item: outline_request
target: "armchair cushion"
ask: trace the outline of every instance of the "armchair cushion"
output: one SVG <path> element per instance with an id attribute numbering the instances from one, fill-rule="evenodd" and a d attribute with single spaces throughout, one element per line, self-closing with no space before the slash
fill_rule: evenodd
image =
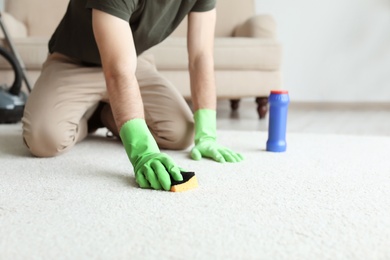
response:
<path id="1" fill-rule="evenodd" d="M 47 37 L 27 37 L 23 38 L 13 38 L 14 45 L 28 70 L 41 70 L 42 64 L 45 60 L 48 54 L 47 45 L 47 41 L 48 41 Z M 0 69 L 10 68 L 10 65 L 4 59 L 0 59 Z"/>
<path id="2" fill-rule="evenodd" d="M 13 15 L 17 20 L 23 22 L 27 29 L 28 36 L 47 36 L 52 34 L 62 17 L 65 12 L 66 8 L 69 3 L 69 0 L 4 0 L 5 6 L 5 10 L 9 13 Z"/>
<path id="3" fill-rule="evenodd" d="M 10 14 L 6 12 L 2 12 L 1 15 L 2 20 L 5 25 L 10 36 L 10 37 L 17 38 L 22 38 L 27 36 L 27 29 L 25 25 L 21 22 L 16 19 Z M 4 31 L 0 30 L 0 38 L 3 39 L 4 37 L 3 32 Z"/>
<path id="4" fill-rule="evenodd" d="M 236 37 L 246 37 L 267 38 L 276 38 L 276 23 L 273 17 L 269 15 L 256 15 L 251 17 L 241 24 L 236 27 L 233 34 Z"/>
<path id="5" fill-rule="evenodd" d="M 216 70 L 259 70 L 270 71 L 279 69 L 281 60 L 281 49 L 278 43 L 272 39 L 247 38 L 239 37 L 219 37 L 215 39 L 215 48 L 214 52 L 215 60 L 215 66 Z M 160 44 L 147 51 L 147 53 L 151 53 L 155 58 L 157 68 L 161 70 L 182 70 L 184 71 L 188 69 L 188 58 L 185 40 L 179 37 L 170 37 Z"/>

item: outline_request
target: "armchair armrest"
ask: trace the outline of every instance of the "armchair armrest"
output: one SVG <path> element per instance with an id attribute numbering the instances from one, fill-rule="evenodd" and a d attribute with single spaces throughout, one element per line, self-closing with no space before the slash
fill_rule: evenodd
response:
<path id="1" fill-rule="evenodd" d="M 10 37 L 16 38 L 27 37 L 27 30 L 26 25 L 16 19 L 10 14 L 5 12 L 1 12 L 0 14 L 3 23 L 6 27 L 8 34 L 9 32 Z M 4 38 L 3 32 L 0 28 L 0 39 Z"/>
<path id="2" fill-rule="evenodd" d="M 267 38 L 276 38 L 276 23 L 273 17 L 270 15 L 261 14 L 263 15 L 255 15 L 248 19 L 243 23 L 237 26 L 234 31 L 233 36 L 236 37 L 244 37 Z"/>

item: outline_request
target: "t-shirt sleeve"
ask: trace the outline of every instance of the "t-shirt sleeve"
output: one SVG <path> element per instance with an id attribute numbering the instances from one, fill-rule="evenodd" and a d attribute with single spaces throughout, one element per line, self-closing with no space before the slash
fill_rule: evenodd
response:
<path id="1" fill-rule="evenodd" d="M 87 8 L 92 9 L 96 9 L 105 12 L 122 19 L 126 21 L 129 21 L 131 16 L 135 9 L 138 3 L 138 0 L 113 0 L 109 1 L 105 0 L 87 0 L 86 7 Z"/>
<path id="2" fill-rule="evenodd" d="M 203 12 L 212 10 L 216 5 L 216 0 L 198 0 L 191 10 L 193 12 Z M 220 0 L 223 1 L 225 0 Z"/>

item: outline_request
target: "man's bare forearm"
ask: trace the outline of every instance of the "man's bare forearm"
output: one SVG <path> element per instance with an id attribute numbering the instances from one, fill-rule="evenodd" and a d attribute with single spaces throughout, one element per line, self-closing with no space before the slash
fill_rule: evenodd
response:
<path id="1" fill-rule="evenodd" d="M 122 19 L 93 8 L 92 16 L 93 30 L 100 54 L 110 102 L 117 127 L 119 131 L 123 124 L 129 120 L 136 118 L 144 118 L 143 106 L 138 83 L 135 74 L 137 63 L 137 56 L 134 44 L 132 33 L 128 23 Z"/>
<path id="2" fill-rule="evenodd" d="M 216 19 L 216 12 L 214 8 L 213 10 L 206 12 L 191 12 L 188 17 L 188 29 L 187 40 L 189 59 L 189 67 L 191 83 L 191 92 L 194 110 L 196 111 L 200 109 L 209 109 L 216 110 L 216 92 L 214 70 L 214 30 Z"/>
<path id="3" fill-rule="evenodd" d="M 128 121 L 135 118 L 144 118 L 143 104 L 140 92 L 138 83 L 135 76 L 123 75 L 118 76 L 107 76 L 106 81 L 107 87 L 110 103 L 116 123 L 119 132 L 123 124 Z"/>
<path id="4" fill-rule="evenodd" d="M 191 83 L 191 92 L 194 111 L 201 109 L 216 109 L 216 92 L 214 70 L 214 64 L 213 59 L 211 55 L 204 55 L 196 58 L 190 63 L 189 67 Z"/>

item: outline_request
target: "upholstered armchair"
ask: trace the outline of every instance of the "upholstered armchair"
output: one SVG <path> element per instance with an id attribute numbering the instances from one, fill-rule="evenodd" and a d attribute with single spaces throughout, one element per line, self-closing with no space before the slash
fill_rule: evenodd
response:
<path id="1" fill-rule="evenodd" d="M 217 21 L 215 45 L 215 65 L 217 89 L 217 98 L 222 99 L 229 99 L 233 110 L 238 108 L 240 99 L 252 97 L 258 102 L 259 118 L 265 117 L 267 110 L 267 98 L 271 89 L 281 89 L 281 47 L 276 38 L 276 27 L 274 19 L 269 15 L 255 15 L 255 9 L 254 0 L 217 0 Z M 41 67 L 47 56 L 47 44 L 50 37 L 65 11 L 69 0 L 5 0 L 5 9 L 3 15 L 3 20 L 6 24 L 9 32 L 14 40 L 14 44 L 25 64 L 30 81 L 33 86 L 40 73 Z M 176 86 L 185 98 L 190 98 L 189 78 L 187 69 L 188 63 L 186 44 L 186 19 L 170 37 L 160 44 L 147 51 L 148 54 L 153 54 L 157 68 Z M 10 82 L 13 77 L 13 73 L 8 64 L 0 58 L 0 80 Z"/>

